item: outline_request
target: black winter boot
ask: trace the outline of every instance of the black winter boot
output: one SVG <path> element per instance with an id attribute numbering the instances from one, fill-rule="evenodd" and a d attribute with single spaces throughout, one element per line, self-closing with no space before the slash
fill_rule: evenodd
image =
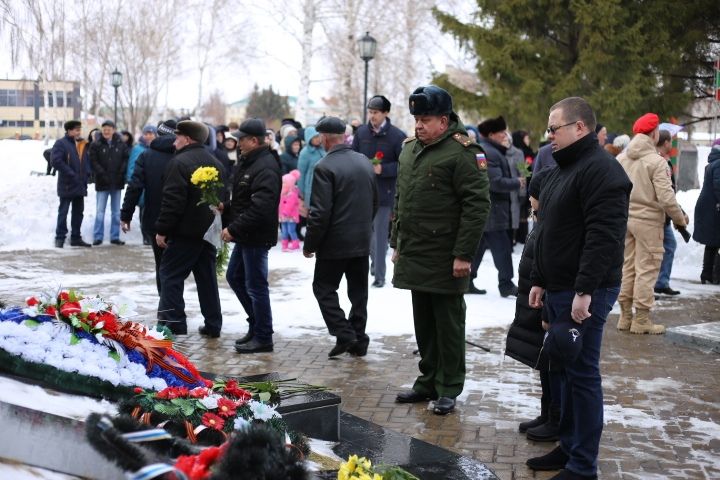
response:
<path id="1" fill-rule="evenodd" d="M 519 433 L 525 433 L 529 429 L 537 427 L 545 423 L 548 419 L 548 397 L 544 392 L 541 398 L 541 411 L 540 415 L 534 419 L 519 423 Z"/>
<path id="2" fill-rule="evenodd" d="M 711 283 L 713 282 L 713 272 L 715 264 L 715 259 L 717 255 L 717 247 L 710 246 L 706 246 L 704 250 L 704 254 L 703 261 L 702 270 L 700 278 L 702 284 Z"/>
<path id="3" fill-rule="evenodd" d="M 543 471 L 556 470 L 562 470 L 569 459 L 568 455 L 564 453 L 560 446 L 557 446 L 556 448 L 547 454 L 540 457 L 531 458 L 526 461 L 526 465 L 533 470 Z"/>
<path id="4" fill-rule="evenodd" d="M 530 440 L 540 442 L 553 442 L 558 440 L 559 436 L 560 410 L 559 406 L 554 406 L 554 405 L 549 408 L 548 420 L 543 424 L 527 430 L 527 438 Z"/>

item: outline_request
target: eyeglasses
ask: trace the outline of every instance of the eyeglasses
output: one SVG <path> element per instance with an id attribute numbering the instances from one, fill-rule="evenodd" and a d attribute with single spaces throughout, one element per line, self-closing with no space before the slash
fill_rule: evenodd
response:
<path id="1" fill-rule="evenodd" d="M 553 134 L 553 135 L 561 128 L 577 123 L 577 121 L 573 121 L 563 125 L 557 126 L 550 126 L 546 129 L 547 134 Z"/>

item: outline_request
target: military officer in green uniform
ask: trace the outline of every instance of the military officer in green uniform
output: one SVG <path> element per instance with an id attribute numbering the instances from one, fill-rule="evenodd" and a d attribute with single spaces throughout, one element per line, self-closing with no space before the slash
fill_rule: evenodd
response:
<path id="1" fill-rule="evenodd" d="M 395 264 L 393 282 L 396 288 L 411 290 L 415 331 L 420 355 L 419 374 L 411 390 L 399 393 L 396 402 L 411 403 L 435 400 L 433 413 L 446 414 L 454 409 L 455 399 L 463 390 L 465 375 L 465 304 L 463 296 L 468 287 L 471 262 L 478 246 L 490 207 L 487 163 L 482 149 L 468 137 L 462 123 L 452 107 L 452 99 L 448 92 L 434 85 L 417 88 L 409 98 L 410 113 L 415 117 L 415 137 L 406 139 L 400 155 L 391 239 L 390 245 L 394 250 L 392 259 Z"/>

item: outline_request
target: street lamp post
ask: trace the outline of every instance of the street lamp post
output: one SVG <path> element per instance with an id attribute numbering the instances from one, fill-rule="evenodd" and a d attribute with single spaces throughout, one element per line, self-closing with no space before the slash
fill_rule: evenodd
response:
<path id="1" fill-rule="evenodd" d="M 367 123 L 367 100 L 368 78 L 368 62 L 373 59 L 376 53 L 377 41 L 367 33 L 357 42 L 359 43 L 360 57 L 365 63 L 364 92 L 364 101 L 362 109 L 363 111 L 363 123 Z"/>
<path id="2" fill-rule="evenodd" d="M 115 92 L 114 103 L 114 122 L 117 129 L 117 107 L 118 89 L 122 84 L 122 75 L 116 68 L 111 74 L 111 82 Z"/>

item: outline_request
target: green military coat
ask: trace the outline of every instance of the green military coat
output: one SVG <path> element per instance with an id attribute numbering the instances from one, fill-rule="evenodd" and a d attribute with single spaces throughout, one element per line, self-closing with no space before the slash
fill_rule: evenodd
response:
<path id="1" fill-rule="evenodd" d="M 407 139 L 400 153 L 391 240 L 391 247 L 395 248 L 399 256 L 394 269 L 393 283 L 394 287 L 442 294 L 462 294 L 467 290 L 469 277 L 453 278 L 453 261 L 457 257 L 471 262 L 478 246 L 490 208 L 487 164 L 481 147 L 469 139 L 456 116 L 456 121 L 451 121 L 448 131 L 436 141 L 426 146 L 414 138 Z"/>

